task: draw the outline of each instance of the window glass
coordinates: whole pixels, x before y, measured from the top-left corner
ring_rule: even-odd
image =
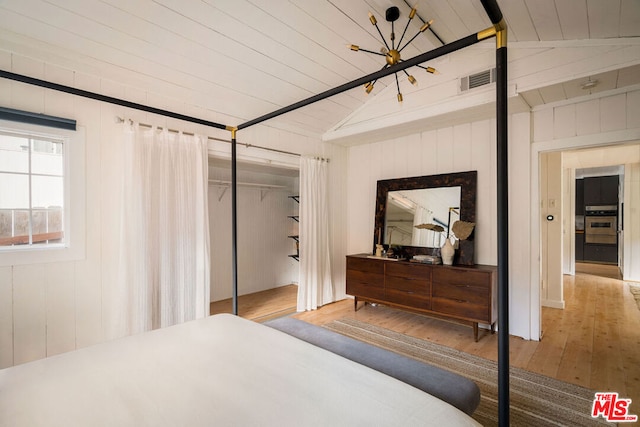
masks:
[[[0,172],[17,172],[28,173],[29,169],[29,150],[28,139],[27,141],[23,138],[0,133]]]
[[[42,245],[59,244],[64,242],[64,204],[65,200],[63,142],[52,139],[38,137],[28,134],[11,133],[1,132],[0,140],[0,251],[26,245]]]

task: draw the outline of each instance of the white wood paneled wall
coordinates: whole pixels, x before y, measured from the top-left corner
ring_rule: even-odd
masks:
[[[495,265],[497,261],[496,180],[496,120],[482,120],[454,126],[445,127],[391,140],[356,146],[349,148],[347,227],[349,231],[348,253],[370,252],[373,248],[373,229],[377,180],[385,179],[477,170],[478,176],[475,241],[475,263]],[[531,321],[530,262],[529,254],[530,228],[529,188],[530,184],[530,118],[528,113],[512,115],[509,121],[510,147],[509,151],[510,245],[510,256],[511,307],[518,315],[511,315],[511,334],[529,338]]]
[[[349,176],[348,180],[349,196],[349,220],[348,227],[350,231],[348,249],[350,253],[367,252],[372,251],[376,187],[377,180],[478,170],[478,186],[476,218],[478,222],[475,233],[476,251],[476,262],[483,264],[496,264],[496,253],[490,249],[495,246],[495,238],[490,231],[496,228],[491,223],[496,216],[496,195],[495,178],[496,174],[495,123],[493,119],[439,129],[392,140],[351,147],[349,153]]]
[[[109,339],[110,323],[109,297],[111,285],[117,276],[118,243],[117,238],[119,205],[117,195],[119,177],[116,172],[118,161],[112,142],[121,135],[121,126],[114,121],[116,116],[125,117],[142,122],[229,139],[229,134],[219,131],[19,83],[0,78],[0,106],[75,119],[85,129],[86,205],[86,259],[70,262],[47,264],[36,261],[29,265],[0,267],[0,368],[22,363],[94,344]],[[189,103],[191,99],[170,99],[88,74],[62,68],[7,51],[0,51],[0,68],[22,74],[203,118],[215,117],[215,113]],[[242,131],[240,137],[243,142],[307,154],[330,155],[336,168],[334,176],[342,186],[344,179],[344,149],[323,144],[320,140],[272,128],[266,124]],[[336,223],[336,253],[344,257],[344,221],[337,219]],[[337,193],[336,206],[344,203],[344,192],[339,188]],[[332,212],[332,216],[345,214]]]

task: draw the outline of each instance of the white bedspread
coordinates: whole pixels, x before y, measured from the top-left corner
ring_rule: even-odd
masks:
[[[478,425],[470,417],[446,403],[399,381],[268,327],[230,315],[218,315],[102,344],[18,366],[0,370],[0,425],[5,426],[281,426],[388,426],[433,425],[437,426]]]

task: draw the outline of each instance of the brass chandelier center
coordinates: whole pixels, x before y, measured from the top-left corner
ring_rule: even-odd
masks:
[[[400,52],[396,49],[391,49],[386,55],[386,62],[389,66],[394,65],[400,62],[401,61],[401,57]]]

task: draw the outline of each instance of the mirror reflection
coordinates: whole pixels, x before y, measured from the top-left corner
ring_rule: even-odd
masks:
[[[384,228],[384,242],[391,245],[410,246],[437,248],[442,246],[452,224],[460,218],[460,210],[461,186],[448,187],[428,188],[411,190],[389,191],[387,196],[386,213]]]

